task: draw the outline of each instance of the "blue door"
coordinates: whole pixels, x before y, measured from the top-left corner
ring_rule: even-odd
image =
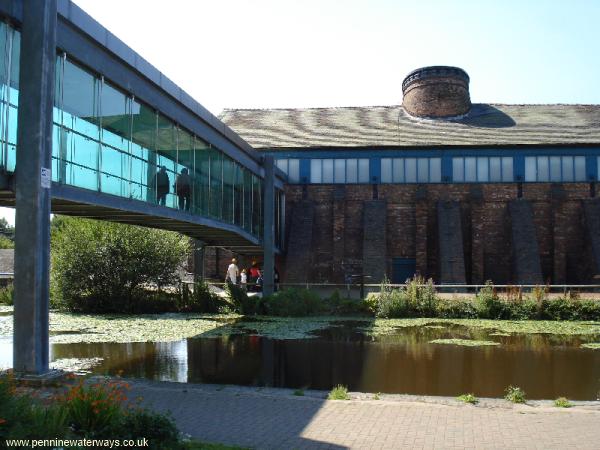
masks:
[[[415,259],[411,258],[392,258],[392,278],[391,282],[394,284],[403,284],[408,278],[412,278],[416,271],[416,263]]]

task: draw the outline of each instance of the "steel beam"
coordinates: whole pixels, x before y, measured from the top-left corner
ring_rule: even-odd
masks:
[[[57,8],[56,0],[29,0],[23,4],[20,63],[16,174],[15,288],[13,365],[16,372],[22,375],[43,376],[49,372],[49,266],[50,244],[50,175],[52,144],[52,112],[54,96]]]
[[[275,198],[274,181],[274,159],[272,155],[266,155],[264,158],[264,169],[265,173],[264,184],[264,219],[263,242],[263,249],[264,253],[263,260],[263,296],[267,296],[272,294],[274,290],[274,271],[275,225],[274,202]]]

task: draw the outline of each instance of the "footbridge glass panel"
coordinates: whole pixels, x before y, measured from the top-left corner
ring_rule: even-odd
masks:
[[[55,182],[102,193],[181,209],[237,226],[260,239],[262,234],[262,198],[263,182],[260,177],[228,156],[218,148],[211,145],[116,85],[62,53],[57,55],[53,123],[52,178]],[[0,121],[1,169],[8,172],[15,171],[20,40],[19,32],[5,23],[0,23]]]

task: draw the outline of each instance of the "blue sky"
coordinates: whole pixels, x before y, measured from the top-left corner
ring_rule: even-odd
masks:
[[[385,105],[401,103],[401,81],[413,69],[428,65],[454,65],[465,69],[471,77],[471,97],[474,102],[497,103],[573,103],[600,104],[600,0],[470,0],[458,1],[427,0],[303,1],[238,0],[202,1],[198,0],[74,0],[86,11],[216,115],[224,108],[250,108]],[[0,211],[9,220],[13,220],[10,211]]]

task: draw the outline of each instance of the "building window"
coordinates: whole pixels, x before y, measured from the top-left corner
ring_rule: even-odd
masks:
[[[513,164],[513,157],[454,157],[452,160],[453,182],[510,182],[514,181]]]
[[[437,183],[441,182],[441,158],[381,158],[381,183]]]
[[[288,181],[291,183],[298,183],[300,179],[299,173],[300,161],[299,159],[276,159],[276,166],[288,175]]]
[[[525,182],[570,182],[585,181],[586,177],[585,156],[534,156],[525,158]]]
[[[310,180],[312,184],[318,184],[322,183],[327,184],[333,183],[340,184],[369,183],[369,159],[365,158],[359,158],[357,159],[311,159],[311,169]]]

